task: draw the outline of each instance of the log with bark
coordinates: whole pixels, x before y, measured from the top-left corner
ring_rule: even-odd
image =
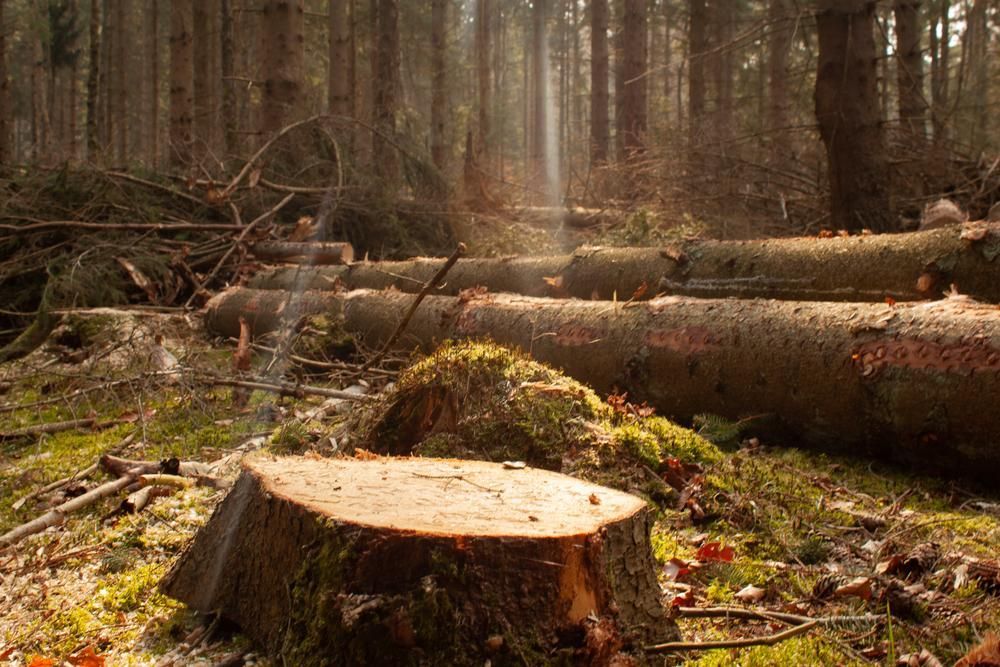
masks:
[[[759,432],[782,438],[781,442],[857,452],[861,450],[949,471],[986,477],[1000,472],[993,405],[1000,392],[1000,309],[961,297],[919,304],[879,304],[750,300],[719,300],[667,297],[629,304],[521,297],[512,295],[468,294],[461,297],[427,297],[396,347],[429,350],[446,339],[489,337],[500,343],[517,346],[601,392],[628,391],[632,400],[649,402],[665,415],[687,423],[697,413],[710,413],[733,419],[765,414],[770,418],[756,421]],[[339,318],[344,331],[368,346],[377,346],[390,337],[413,295],[363,290],[331,296],[331,319]],[[239,314],[239,303],[255,302],[262,292],[240,288],[221,294],[209,305],[208,327],[225,328],[221,313]]]
[[[289,242],[258,242],[252,248],[252,252],[255,257],[263,261],[318,265],[332,265],[349,264],[354,261],[354,251],[352,245],[348,243],[320,242]]]
[[[628,300],[667,294],[707,297],[772,298],[795,300],[851,301],[907,301],[940,298],[953,283],[961,292],[983,301],[1000,301],[1000,223],[980,222],[906,234],[821,238],[799,238],[746,241],[685,240],[658,248],[584,248],[569,256],[461,259],[451,271],[439,294],[453,295],[480,285],[492,291],[538,296]],[[349,266],[281,268],[259,274],[248,285],[260,289],[397,289],[416,293],[446,260],[420,258],[401,262],[356,263]]]
[[[574,656],[583,664],[608,664],[617,651],[640,647],[652,637],[678,638],[679,633],[661,603],[649,542],[651,511],[640,498],[548,471],[483,462],[434,459],[339,460],[256,456],[247,460],[236,485],[161,584],[162,591],[201,612],[220,612],[272,654],[280,654],[288,664],[503,664]]]

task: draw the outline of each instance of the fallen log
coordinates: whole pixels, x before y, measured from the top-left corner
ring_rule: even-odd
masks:
[[[800,238],[742,241],[687,240],[658,248],[584,248],[569,256],[461,259],[451,270],[446,283],[437,294],[456,295],[466,289],[483,286],[494,292],[510,292],[524,295],[612,300],[646,299],[665,294],[718,298],[729,297],[837,301],[908,301],[939,298],[953,283],[963,293],[982,301],[1000,303],[1000,236],[1000,223],[980,222],[906,234],[821,238]],[[416,293],[446,260],[419,258],[400,262],[356,263],[349,266],[280,268],[256,275],[249,283],[251,288],[289,290],[385,289],[390,287]]]
[[[251,250],[254,256],[262,261],[275,262],[283,262],[316,265],[330,265],[349,264],[354,261],[354,251],[352,245],[348,243],[293,242],[261,242],[254,245]]]
[[[643,499],[555,473],[534,469],[510,469],[495,463],[436,459],[324,460],[257,456],[248,461],[233,489],[160,585],[164,592],[201,612],[219,612],[273,654],[280,654],[288,664],[474,664],[530,656],[550,656],[558,650],[582,658],[578,664],[607,664],[620,649],[640,649],[651,636],[679,639],[677,628],[662,605],[649,544],[651,513]],[[601,633],[605,642],[590,642],[590,636]],[[588,655],[588,650],[607,651],[607,655]]]
[[[633,401],[647,401],[664,415],[688,423],[695,414],[710,413],[737,420],[748,415],[771,414],[769,420],[755,420],[755,429],[789,443],[875,454],[961,474],[987,477],[1000,471],[993,403],[1000,392],[1000,308],[957,297],[937,302],[897,305],[761,300],[714,300],[665,297],[639,303],[623,304],[485,294],[426,298],[397,347],[430,349],[448,339],[489,337],[500,343],[517,346],[603,393],[626,390]],[[329,296],[334,306],[328,313],[365,346],[376,347],[389,338],[414,297],[403,293],[361,291]],[[219,319],[214,310],[237,310],[232,303],[251,301],[261,292],[239,289],[220,294],[210,304],[206,320],[211,329]]]

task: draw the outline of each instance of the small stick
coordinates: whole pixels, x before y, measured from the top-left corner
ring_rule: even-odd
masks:
[[[363,401],[370,400],[370,397],[339,390],[281,382],[257,381],[215,377],[204,377],[206,381],[222,386],[239,387],[272,392],[290,396],[301,397],[307,395],[312,395],[356,401]]]
[[[464,243],[459,243],[457,248],[438,271],[423,287],[411,304],[408,310],[391,336],[383,345],[379,352],[364,363],[359,370],[357,375],[361,374],[382,360],[394,344],[401,336],[423,299],[440,284],[448,272],[467,249]]]
[[[671,642],[643,647],[646,653],[662,653],[751,647],[756,646],[772,646],[784,641],[809,632],[819,624],[815,621],[810,621],[764,637],[743,639],[697,642]]]
[[[874,623],[879,621],[883,618],[878,615],[869,614],[857,616],[840,616],[816,618],[783,612],[750,609],[741,607],[679,607],[678,612],[678,618],[726,618],[752,620],[775,620],[794,625],[815,622],[823,626],[856,623]]]
[[[12,505],[12,509],[16,511],[20,509],[26,502],[42,495],[55,491],[76,481],[90,476],[98,470],[98,465],[95,463],[85,469],[78,471],[70,476],[51,483],[24,496],[16,501]]]
[[[167,486],[180,489],[190,488],[195,486],[195,480],[177,475],[173,475],[157,473],[155,474],[144,474],[139,476],[138,480],[142,486],[146,487],[159,486]]]
[[[96,422],[96,418],[86,418],[75,420],[39,424],[6,432],[0,432],[0,440],[12,439],[23,437],[47,434],[52,434],[82,428],[94,426]]]
[[[14,528],[0,537],[0,547],[7,547],[12,546],[26,537],[42,532],[48,528],[60,525],[64,522],[67,515],[86,507],[104,498],[117,493],[136,481],[136,476],[131,474],[98,486],[84,494],[70,500],[54,508],[40,517]]]

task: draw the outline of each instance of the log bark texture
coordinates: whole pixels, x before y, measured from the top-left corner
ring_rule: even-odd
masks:
[[[642,499],[555,473],[534,469],[509,469],[494,463],[434,459],[328,460],[256,457],[247,462],[234,488],[164,580],[161,589],[199,611],[219,613],[240,625],[245,633],[290,664],[522,664],[521,659],[551,659],[555,650],[585,658],[580,664],[609,664],[612,654],[655,636],[678,637],[677,629],[661,605],[649,544],[650,512]],[[608,632],[607,655],[587,655],[589,634]]]
[[[802,238],[744,241],[689,240],[659,248],[585,248],[569,256],[459,259],[439,293],[451,295],[481,285],[494,292],[508,292],[526,295],[627,300],[665,294],[707,297],[771,298],[797,300],[852,301],[909,301],[941,297],[950,286],[981,301],[1000,303],[1000,223],[980,222],[909,234],[825,238]],[[420,258],[401,262],[358,263],[345,267],[277,269],[256,275],[248,285],[261,289],[397,289],[415,293],[443,264],[446,260]]]
[[[920,304],[878,304],[752,300],[720,300],[665,297],[634,304],[529,298],[511,295],[468,294],[458,298],[427,297],[397,347],[430,349],[446,339],[487,338],[521,348],[603,393],[625,390],[634,401],[647,401],[666,416],[686,423],[697,413],[711,413],[734,419],[766,414],[756,424],[758,431],[789,443],[872,454],[919,464],[923,467],[985,477],[1000,472],[1000,456],[996,451],[995,397],[1000,395],[1000,309],[961,297]],[[337,297],[344,330],[367,346],[377,347],[391,335],[413,296],[397,292],[356,291]],[[232,300],[246,299],[246,290],[226,292],[209,305],[209,321]]]

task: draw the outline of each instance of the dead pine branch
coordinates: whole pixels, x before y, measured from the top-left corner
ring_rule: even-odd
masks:
[[[445,263],[423,287],[417,295],[392,335],[387,339],[378,353],[369,359],[362,365],[357,374],[360,375],[381,361],[403,333],[420,304],[429,293],[439,286],[449,271],[466,251],[465,243],[459,243],[456,249]]]
[[[202,380],[220,386],[239,387],[256,390],[266,391],[299,398],[310,395],[354,401],[368,401],[370,397],[349,392],[319,387],[303,385],[285,382],[276,382],[264,380],[245,380],[212,376],[202,376]]]

